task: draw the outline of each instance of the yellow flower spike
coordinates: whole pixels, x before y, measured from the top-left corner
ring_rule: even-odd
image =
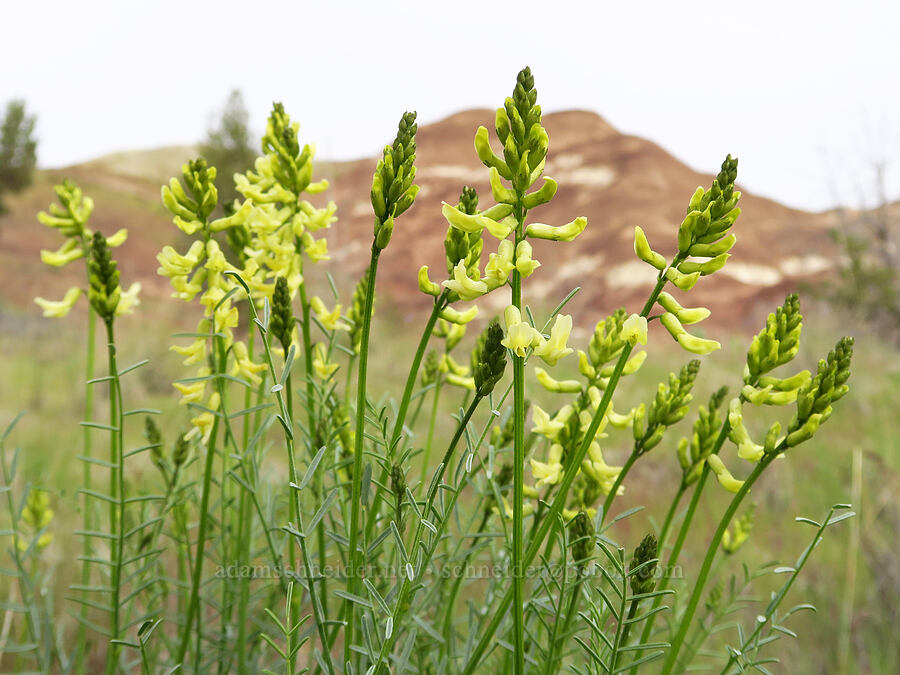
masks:
[[[511,520],[514,515],[507,499],[504,497],[502,498],[503,504],[503,515],[506,520]],[[523,516],[527,516],[533,514],[534,510],[534,505],[531,503],[525,503],[523,506]],[[492,512],[498,513],[497,507],[492,507]]]
[[[460,387],[471,391],[475,391],[475,382],[473,377],[467,377],[459,375],[453,372],[449,372],[446,376],[446,382],[452,385]]]
[[[539,347],[544,341],[540,333],[527,322],[522,321],[520,311],[515,306],[511,305],[506,308],[504,315],[506,326],[506,336],[500,343],[511,350],[516,356],[524,358],[531,347]]]
[[[304,246],[304,251],[312,262],[319,262],[331,260],[327,248],[327,241],[324,237],[316,240],[308,233],[303,236]]]
[[[580,393],[582,389],[581,383],[577,380],[556,380],[543,369],[539,367],[535,367],[534,372],[538,381],[547,391],[555,393]]]
[[[643,345],[647,345],[648,333],[647,318],[637,314],[632,314],[624,321],[621,332],[621,339],[631,343],[633,345],[639,343]]]
[[[528,277],[542,264],[532,258],[533,249],[530,243],[523,240],[516,246],[515,267],[523,277]]]
[[[314,345],[313,352],[314,356],[313,363],[313,368],[317,376],[323,380],[328,380],[334,372],[338,369],[339,365],[328,361],[327,351],[324,344],[318,343]]]
[[[254,363],[250,358],[246,344],[241,341],[236,341],[233,345],[232,349],[235,359],[231,372],[232,376],[244,375],[248,381],[255,385],[259,385],[262,381],[258,373],[265,371],[267,369],[267,365],[263,363]]]
[[[62,246],[57,251],[53,252],[46,250],[40,250],[41,260],[44,264],[55,267],[62,267],[84,256],[84,251],[78,244],[78,239],[71,238],[66,240]]]
[[[638,371],[646,360],[647,356],[647,352],[644,350],[638,352],[633,356],[627,360],[623,370],[623,375],[632,375]],[[612,372],[608,373],[611,377]]]
[[[528,210],[532,209],[543,204],[549,203],[555,195],[558,188],[557,182],[551,178],[547,176],[543,177],[544,183],[538,190],[525,195],[523,203],[524,207]]]
[[[192,235],[203,228],[203,223],[197,220],[186,220],[176,215],[173,220],[174,224],[187,235]]]
[[[245,224],[252,213],[254,209],[253,201],[245,200],[241,206],[231,215],[211,221],[209,224],[210,231],[215,232],[221,231],[235,226]]]
[[[697,337],[686,332],[674,314],[667,312],[660,319],[662,324],[684,349],[692,353],[700,355],[705,355],[717,350],[721,347],[720,343],[714,340],[709,340]]]
[[[475,300],[488,292],[488,285],[484,282],[471,279],[467,274],[466,261],[461,259],[454,268],[453,273],[455,277],[451,280],[446,280],[442,282],[443,286],[457,293],[461,300],[468,301]]]
[[[667,267],[667,262],[664,256],[652,250],[644,232],[641,227],[636,226],[634,236],[634,251],[638,258],[659,270],[663,270]]]
[[[237,307],[230,307],[227,302],[215,310],[215,332],[225,332],[229,329],[237,327],[239,320],[239,313]]]
[[[621,471],[622,467],[608,465],[604,460],[600,446],[596,441],[592,441],[589,447],[588,455],[582,462],[581,469],[587,476],[602,486],[607,494],[611,488],[612,484],[615,480]]]
[[[756,405],[787,405],[796,401],[800,389],[787,390],[785,391],[774,391],[773,386],[770,384],[761,389],[746,384],[742,389],[742,394],[747,400]]]
[[[740,398],[733,398],[729,404],[729,411],[728,416],[730,428],[729,437],[738,447],[738,456],[742,459],[753,462],[758,462],[764,456],[764,446],[754,443],[751,438],[743,422],[741,403]]]
[[[685,261],[678,266],[679,271],[689,275],[694,273],[698,273],[702,276],[710,275],[724,267],[731,254],[727,253],[723,253],[710,260],[703,262],[699,262]]]
[[[493,199],[500,203],[515,204],[517,200],[517,196],[514,190],[509,189],[502,185],[500,175],[498,171],[495,167],[490,167],[490,183]]]
[[[158,275],[171,277],[187,275],[195,268],[205,251],[205,244],[201,241],[195,241],[185,255],[180,255],[172,246],[165,246],[160,253],[156,256],[161,266],[158,270]]]
[[[562,358],[575,351],[566,345],[569,336],[572,328],[572,315],[557,315],[549,340],[544,341],[535,348],[534,354],[542,359],[547,364],[553,366]]]
[[[543,436],[552,441],[556,438],[565,425],[565,421],[559,421],[550,417],[549,414],[537,405],[532,405],[532,420],[534,425],[531,430],[532,432]]]
[[[135,282],[130,285],[128,289],[120,292],[120,298],[115,311],[116,316],[133,313],[134,308],[140,305],[139,294],[142,287],[140,282]]]
[[[190,365],[194,363],[203,362],[206,356],[206,339],[202,338],[198,338],[188,346],[184,347],[176,345],[170,346],[169,349],[181,355],[186,357],[182,365]]]
[[[203,283],[207,276],[205,270],[201,270],[189,280],[187,275],[183,275],[173,276],[170,280],[172,286],[175,292],[172,293],[172,297],[178,298],[187,301],[191,301],[197,294],[203,290]]]
[[[636,410],[633,408],[626,414],[617,414],[610,408],[607,413],[607,417],[611,426],[618,429],[624,429],[632,426]]]
[[[179,402],[180,404],[195,403],[200,402],[203,398],[206,387],[206,380],[198,382],[184,383],[177,382],[172,385],[183,395]],[[201,373],[201,376],[209,373]]]
[[[526,236],[532,238],[549,240],[570,242],[576,238],[585,228],[588,220],[584,217],[579,217],[569,223],[562,226],[556,227],[541,223],[533,223],[527,226],[526,231]]]
[[[561,462],[562,458],[563,447],[558,444],[552,444],[549,452],[548,459],[546,463],[531,458],[530,460],[532,474],[535,479],[535,487],[538,488],[548,485],[557,485],[561,479],[563,470],[563,466]]]
[[[597,375],[596,369],[592,365],[587,354],[583,350],[578,350],[579,368],[580,373],[587,378],[593,380]]]
[[[320,323],[328,330],[349,330],[349,327],[344,323],[340,321],[342,306],[341,304],[336,304],[333,310],[329,311],[322,300],[317,296],[313,296],[310,301],[310,306]]]
[[[666,311],[675,315],[681,323],[689,325],[697,323],[709,317],[711,313],[709,309],[702,307],[690,309],[682,307],[669,293],[664,291],[659,294],[658,302]]]
[[[43,311],[43,316],[53,318],[63,318],[68,314],[82,292],[80,288],[76,287],[72,287],[66,293],[63,299],[59,301],[50,301],[40,297],[34,299],[35,303],[39,305]]]
[[[464,325],[472,321],[478,314],[478,306],[471,306],[468,310],[461,312],[450,307],[445,307],[440,313],[439,317],[454,324]]]
[[[485,268],[485,277],[484,281],[491,287],[495,288],[505,283],[515,266],[513,262],[515,246],[511,240],[503,239],[499,244],[497,253],[490,253],[489,260]]]
[[[204,267],[209,271],[213,273],[221,273],[228,269],[227,261],[217,242],[213,238],[206,243],[207,261]]]
[[[743,485],[744,481],[735,479],[725,465],[719,456],[712,454],[707,457],[706,462],[724,488],[730,492],[737,493]]]
[[[449,204],[442,202],[442,214],[449,224],[457,229],[467,233],[479,233],[486,229],[492,230],[497,230],[497,222],[482,213],[474,215],[465,214]],[[492,231],[491,233],[500,238],[505,238],[509,233],[509,229],[504,236],[500,237]]]
[[[113,235],[106,238],[107,246],[113,248],[118,247],[124,244],[127,239],[128,234],[128,230],[124,228],[117,230]]]
[[[700,276],[700,272],[699,271],[688,274],[684,274],[673,267],[667,269],[665,274],[667,279],[674,285],[681,290],[690,290],[696,283]]]
[[[557,423],[565,425],[571,417],[574,411],[573,406],[569,404],[565,404],[556,414],[553,419],[554,423]]]
[[[446,353],[441,356],[438,366],[439,371],[443,373],[454,374],[461,377],[469,375],[469,368],[459,363],[449,354]]]
[[[512,173],[505,161],[496,155],[493,151],[490,145],[488,131],[484,126],[479,126],[476,132],[474,143],[477,154],[482,163],[491,168],[495,168],[502,177],[508,180],[512,180]]]
[[[421,292],[434,297],[438,297],[441,293],[440,286],[429,279],[428,274],[428,265],[424,265],[419,269],[418,276],[418,286]]]

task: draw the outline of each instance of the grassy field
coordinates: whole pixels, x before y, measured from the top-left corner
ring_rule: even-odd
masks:
[[[787,607],[806,601],[818,607],[817,614],[801,613],[789,623],[800,640],[785,639],[773,650],[783,659],[782,672],[898,672],[900,661],[893,633],[900,611],[900,565],[893,542],[900,519],[900,444],[894,431],[900,403],[900,373],[894,348],[878,336],[854,327],[857,343],[851,394],[841,404],[824,432],[773,468],[749,498],[756,504],[756,525],[748,543],[717,567],[718,582],[727,585],[729,577],[773,561],[790,566],[813,535],[809,527],[794,522],[794,516],[823,517],[832,503],[851,502],[859,516],[830,530],[790,596]],[[84,316],[71,316],[63,322],[39,318],[37,311],[5,310],[0,315],[0,426],[5,427],[17,412],[25,413],[9,444],[21,447],[20,478],[50,492],[56,517],[51,527],[54,539],[41,558],[53,571],[51,592],[60,617],[64,617],[66,588],[77,579],[78,567],[72,564],[79,544],[71,533],[80,522],[72,472],[81,472],[76,457],[81,451]],[[166,313],[169,303],[151,298],[135,316],[120,320],[120,365],[147,358],[152,362],[126,383],[125,398],[133,405],[160,409],[163,428],[186,426],[188,417],[169,384],[181,375],[178,356],[168,351],[171,332],[192,329],[193,317],[175,318]],[[693,412],[658,447],[638,463],[626,482],[626,494],[613,505],[616,512],[643,505],[646,509],[618,523],[610,535],[623,542],[635,542],[657,526],[677,486],[678,467],[674,447],[680,435],[689,433]],[[372,381],[379,389],[397,391],[406,371],[418,326],[397,330],[398,317],[391,317],[388,302],[376,313]],[[619,411],[648,398],[669,370],[688,360],[663,331],[651,330],[650,357],[637,376],[626,379],[615,401]],[[736,391],[749,337],[733,335],[723,340],[724,349],[705,359],[695,390],[695,406],[724,383]],[[800,363],[809,368],[847,328],[847,321],[822,306],[808,305]],[[719,650],[738,639],[732,621],[748,626],[782,579],[766,574],[743,597],[753,599],[744,610],[726,618],[704,648]],[[726,503],[726,493],[711,485],[704,498],[694,537],[708,537]],[[628,432],[615,432],[603,450],[611,465],[624,461],[628,451]],[[158,481],[154,466],[140,462],[131,465],[128,481]],[[532,382],[535,401],[552,408],[551,397]],[[772,421],[766,410],[748,418],[761,430]],[[140,443],[141,425],[136,418],[127,434],[132,445]],[[686,579],[699,561],[688,556],[681,561]],[[439,433],[450,433],[449,405],[442,415]],[[465,362],[473,331],[455,353]],[[584,334],[571,342],[583,347],[587,340]]]

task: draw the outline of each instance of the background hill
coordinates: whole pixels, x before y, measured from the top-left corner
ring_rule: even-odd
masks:
[[[557,226],[583,214],[590,224],[576,245],[541,246],[539,241],[534,255],[544,264],[526,287],[526,302],[553,306],[575,285],[583,288],[572,304],[575,316],[597,317],[621,305],[633,307],[644,299],[653,270],[635,260],[631,250],[633,225],[642,225],[655,249],[669,255],[675,248],[675,228],[696,185],[708,185],[713,177],[695,172],[655,144],[639,137],[622,134],[593,112],[573,111],[545,115],[551,146],[546,172],[561,184],[555,201],[533,213],[535,218]],[[130,230],[129,242],[117,252],[125,278],[142,280],[147,298],[168,293],[166,281],[157,277],[155,255],[164,243],[178,244],[178,233],[159,201],[159,186],[198,151],[193,146],[178,146],[151,150],[120,152],[67,168],[43,171],[27,192],[10,199],[10,213],[0,220],[0,302],[22,309],[30,305],[40,264],[39,249],[58,247],[57,235],[36,223],[34,215],[52,200],[52,185],[65,177],[73,178],[96,202],[93,225],[108,234],[122,226]],[[826,232],[835,224],[835,215],[801,212],[744,192],[733,260],[710,282],[702,282],[691,292],[691,300],[714,310],[711,322],[735,329],[754,329],[761,311],[768,311],[787,291],[831,268],[836,252]],[[415,276],[418,265],[428,264],[441,275],[446,225],[440,215],[440,201],[455,202],[463,185],[476,186],[485,203],[491,203],[487,174],[475,155],[472,142],[478,124],[492,128],[493,111],[482,109],[463,112],[419,129],[418,182],[422,187],[415,205],[401,220],[379,270],[379,289],[406,317],[416,315],[429,301],[417,291]],[[368,259],[372,220],[368,197],[374,158],[345,162],[317,162],[317,177],[329,178],[332,186],[320,199],[337,201],[339,221],[328,235],[334,276],[348,284],[361,273]],[[74,269],[42,276],[40,293],[48,297],[79,279]],[[483,301],[485,311],[498,308],[507,301],[497,293]]]

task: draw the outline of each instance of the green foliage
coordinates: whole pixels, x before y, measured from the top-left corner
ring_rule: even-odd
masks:
[[[12,100],[7,103],[3,118],[0,122],[0,214],[5,210],[2,199],[4,193],[17,193],[31,184],[37,160],[37,141],[34,137],[36,117],[28,114],[24,100]]]

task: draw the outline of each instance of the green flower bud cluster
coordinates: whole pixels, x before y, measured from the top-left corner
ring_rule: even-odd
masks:
[[[313,165],[312,160],[313,148],[307,144],[301,150],[299,140],[299,123],[292,122],[282,103],[276,101],[268,119],[265,133],[262,139],[262,152],[269,157],[271,173],[279,184],[295,195],[299,195],[307,189],[312,181]]]
[[[364,311],[368,285],[369,269],[366,268],[356,286],[353,293],[350,305],[347,312],[347,318],[350,324],[349,336],[353,351],[358,354],[359,353],[362,327],[362,319]]]
[[[432,348],[427,353],[424,360],[421,375],[421,382],[423,386],[427,386],[435,382],[437,378],[439,370],[440,357],[437,351]]]
[[[752,532],[754,521],[755,504],[751,504],[750,507],[727,528],[723,534],[721,544],[724,552],[729,555],[736,553],[747,540]]]
[[[796,399],[797,410],[789,425],[787,436],[784,443],[787,448],[793,447],[811,438],[822,423],[828,420],[832,412],[832,404],[847,394],[850,389],[846,383],[850,376],[850,367],[852,358],[854,341],[852,337],[843,337],[824,359],[819,361],[816,375],[800,389]]]
[[[152,416],[145,416],[145,429],[144,434],[148,444],[151,457],[155,465],[165,474],[165,453],[162,441],[161,433]]]
[[[495,425],[492,429],[490,441],[492,446],[498,450],[510,447],[514,440],[514,416],[509,414],[502,425]],[[526,401],[526,416],[531,403]],[[509,467],[511,477],[512,467],[504,464],[504,468]],[[507,483],[501,483],[498,477],[498,484],[504,485]]]
[[[582,369],[582,374],[591,379],[596,378],[601,368],[618,357],[627,342],[622,336],[623,325],[628,316],[624,308],[619,308],[611,315],[596,325],[590,340],[587,353],[589,361],[581,356],[580,361]]]
[[[268,328],[268,332],[280,341],[286,355],[292,343],[295,330],[295,322],[292,307],[291,295],[288,286],[287,279],[283,276],[277,276],[272,298],[272,310]]]
[[[668,384],[660,383],[655,397],[649,408],[649,413],[645,414],[643,404],[638,408],[633,420],[633,432],[636,443],[635,450],[639,455],[647,452],[660,443],[667,428],[681,421],[689,410],[689,404],[693,399],[691,391],[700,367],[700,360],[693,360],[683,366],[677,376],[673,373],[669,373]]]
[[[647,534],[635,550],[629,565],[630,584],[633,595],[652,593],[657,583],[654,577],[657,566],[658,544],[656,537],[652,534]]]
[[[89,301],[95,312],[108,324],[113,321],[120,298],[121,292],[119,284],[119,275],[116,262],[112,259],[105,239],[101,233],[95,232],[91,241],[91,254],[88,266],[89,281],[90,285],[88,295]]]
[[[182,165],[182,182],[173,177],[168,184],[161,188],[162,199],[165,206],[173,215],[176,226],[187,234],[191,235],[207,227],[207,223],[217,204],[218,196],[215,184],[216,168],[208,165],[205,159],[199,158]]]
[[[413,184],[416,172],[414,164],[416,149],[415,136],[417,131],[416,112],[405,112],[401,119],[396,137],[392,145],[385,147],[383,155],[375,170],[371,192],[371,201],[375,214],[374,235],[376,248],[382,250],[387,246],[391,238],[395,219],[409,208],[413,203],[419,187]]]
[[[479,360],[473,367],[473,373],[475,385],[476,395],[480,397],[484,397],[490,394],[498,381],[502,378],[505,369],[507,357],[507,350],[501,343],[503,339],[503,331],[496,319],[491,321],[483,333],[483,345],[479,352]]]
[[[480,159],[492,171],[492,183],[496,182],[493,177],[493,173],[511,182],[516,192],[523,193],[535,182],[542,172],[549,146],[549,138],[541,123],[541,108],[536,104],[537,94],[530,68],[526,67],[518,73],[517,80],[512,96],[506,99],[503,107],[497,110],[495,122],[496,133],[503,146],[503,158],[498,157],[490,148],[487,131],[484,127],[480,127],[476,136],[475,145]],[[505,198],[502,189],[495,196],[499,202],[513,203]],[[515,192],[510,197],[515,198]]]
[[[577,563],[582,563],[590,557],[593,551],[595,535],[593,524],[590,518],[586,512],[582,510],[577,513],[568,524],[569,532],[569,539],[573,560]]]
[[[764,374],[791,361],[799,351],[799,344],[802,327],[802,314],[800,313],[799,300],[797,294],[791,294],[786,297],[784,304],[768,316],[765,327],[753,340],[747,355],[744,377],[745,384],[756,384]]]
[[[694,423],[691,438],[682,438],[678,445],[677,452],[679,463],[682,469],[682,485],[686,487],[694,483],[700,476],[706,459],[712,452],[719,434],[723,421],[718,411],[727,394],[728,388],[724,386],[712,394],[707,405],[699,407],[698,416]]]
[[[406,478],[402,468],[399,464],[395,463],[392,466],[390,474],[392,492],[398,500],[402,499],[406,494],[407,486]]]
[[[226,242],[228,246],[241,265],[245,265],[248,257],[246,251],[247,247],[251,244],[252,236],[251,232],[245,223],[238,223],[226,230]],[[226,215],[232,216],[236,213],[230,204],[226,208]]]
[[[727,234],[742,211],[736,206],[740,198],[740,192],[733,189],[736,180],[738,160],[728,155],[722,164],[719,172],[708,191],[699,186],[690,201],[685,218],[680,226],[678,234],[678,248],[680,253],[696,257],[711,258],[705,262],[684,261],[678,267],[678,271],[685,275],[699,274],[705,276],[721,269],[729,257],[728,252],[735,242],[734,236]]]
[[[452,276],[455,268],[459,262],[463,261],[469,278],[478,281],[480,277],[480,265],[483,246],[482,231],[466,232],[455,227],[449,225],[444,244],[448,274]],[[467,215],[477,215],[478,196],[474,188],[464,187],[457,208]]]

